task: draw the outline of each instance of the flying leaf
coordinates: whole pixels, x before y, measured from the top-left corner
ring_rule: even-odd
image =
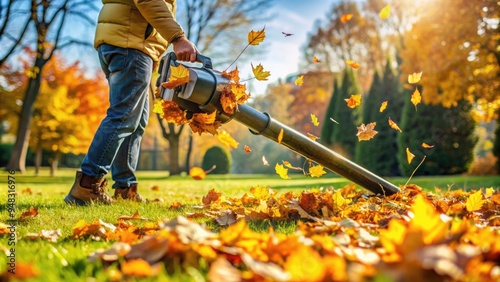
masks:
[[[383,101],[380,107],[379,112],[381,112],[385,111],[386,107],[387,109],[388,101],[384,101],[384,103]]]
[[[361,124],[361,126],[357,127],[358,131],[356,135],[358,137],[358,141],[367,141],[373,138],[378,132],[379,131],[375,131],[374,128],[376,126],[376,122],[371,122],[373,123],[370,123],[365,126],[365,124]]]
[[[338,124],[339,124],[337,121],[330,117],[330,120],[335,123]]]
[[[296,167],[293,166],[290,162],[286,161],[282,161],[285,168],[286,167],[294,170],[301,171],[302,171],[302,168]]]
[[[467,211],[472,212],[480,210],[485,202],[487,202],[483,199],[482,198],[482,194],[481,190],[478,190],[478,191],[474,193],[469,196],[466,202],[466,207]]]
[[[256,79],[260,81],[266,81],[270,75],[270,72],[268,71],[264,71],[263,65],[259,64],[254,68],[253,64],[251,64],[252,70],[253,73]]]
[[[346,64],[350,66],[355,69],[358,69],[360,65],[355,62],[356,61],[347,60]]]
[[[162,87],[170,89],[172,89],[178,86],[185,84],[189,82],[189,69],[180,64],[180,65],[176,67],[177,66],[170,65],[170,76],[168,81],[166,82],[162,83]]]
[[[319,137],[312,134],[308,132],[307,135],[308,137],[314,141],[317,141],[315,140],[319,139]]]
[[[317,119],[316,115],[312,114],[310,114],[311,120],[313,124],[313,125],[318,126],[319,124],[318,117]]]
[[[320,63],[321,61],[316,57],[318,56],[313,56],[313,62],[316,63]]]
[[[205,179],[206,175],[206,173],[202,168],[198,167],[192,167],[189,172],[190,177],[196,180],[201,180]]]
[[[386,20],[389,17],[390,13],[390,5],[388,4],[380,11],[379,16],[382,20]]]
[[[422,72],[416,73],[415,71],[415,73],[408,75],[408,82],[411,84],[415,84],[419,82],[421,78]]]
[[[418,89],[415,89],[415,90],[411,97],[411,102],[414,104],[415,108],[416,108],[416,107],[420,102],[421,104],[421,95]]]
[[[430,145],[426,143],[422,143],[421,146],[424,148],[429,149],[434,147],[434,145]]]
[[[354,94],[356,95],[351,95],[349,99],[344,99],[346,102],[348,107],[350,108],[354,108],[360,105],[361,103],[361,94]]]
[[[294,83],[297,86],[302,86],[304,82],[304,77],[305,76],[302,75],[298,76]]]
[[[264,157],[266,156],[262,156],[262,161],[264,166],[269,166],[269,164],[266,158]]]
[[[341,23],[345,23],[350,20],[353,16],[353,14],[343,14],[340,19]]]
[[[248,33],[248,44],[251,45],[257,45],[263,41],[265,37],[265,26],[262,30],[258,31],[253,31],[253,30]]]
[[[287,170],[284,166],[277,163],[275,167],[275,170],[278,175],[283,179],[290,179],[290,177],[288,175],[288,168]]]
[[[227,131],[223,130],[217,135],[218,140],[223,144],[229,147],[236,148],[238,148],[239,144]]]
[[[284,131],[285,130],[281,129],[278,135],[278,136],[277,140],[280,145],[283,138],[284,132]]]
[[[224,71],[220,74],[224,77],[228,79],[233,81],[234,83],[238,84],[240,82],[239,71],[237,67],[235,69],[229,72]]]
[[[251,152],[251,149],[248,145],[244,145],[244,152],[248,154],[252,153]]]
[[[410,152],[409,148],[406,148],[406,152],[408,164],[410,164],[415,156],[414,154]]]
[[[309,173],[311,177],[319,177],[327,173],[325,171],[323,166],[319,165],[317,165],[315,166],[309,167]]]
[[[402,131],[396,123],[389,117],[388,122],[388,123],[391,128],[400,132],[402,132]]]

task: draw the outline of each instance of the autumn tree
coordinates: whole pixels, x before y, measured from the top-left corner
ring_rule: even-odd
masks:
[[[72,37],[72,33],[63,32],[70,22],[73,29],[81,24],[86,25],[91,25],[95,24],[94,20],[88,16],[90,12],[98,10],[96,6],[97,1],[64,0],[58,1],[41,0],[41,1],[32,0],[30,5],[25,1],[20,1],[19,12],[19,16],[12,20],[20,21],[24,18],[34,30],[34,36],[21,36],[15,41],[15,45],[33,46],[36,54],[33,58],[32,64],[28,74],[28,81],[24,96],[19,119],[19,125],[17,131],[15,144],[8,164],[6,169],[25,171],[25,160],[30,136],[31,124],[34,108],[34,104],[39,94],[42,80],[42,72],[47,63],[50,61],[56,51],[75,44],[80,44],[91,45],[89,41],[83,41],[77,37]]]
[[[224,63],[228,64],[237,57],[239,52],[245,47],[246,32],[254,23],[259,22],[268,17],[266,11],[274,4],[272,0],[189,0],[178,2],[177,18],[181,23],[189,40],[196,44],[201,53],[212,58],[214,63],[217,65]],[[184,125],[177,126],[173,124],[165,122],[158,115],[162,136],[169,142],[169,154],[170,174],[178,174],[182,171],[179,162],[179,152],[180,138],[185,127]],[[190,133],[185,165],[186,163],[185,171],[189,169],[189,164],[193,143],[193,135]],[[241,50],[235,47],[241,45]]]
[[[457,106],[447,108],[441,105],[419,104],[417,110],[410,99],[405,99],[401,122],[399,124],[402,132],[398,134],[398,155],[401,171],[403,175],[410,175],[425,156],[426,158],[414,175],[436,175],[459,174],[467,171],[474,157],[474,148],[478,139],[474,134],[474,130],[476,124],[471,115],[471,104],[464,100],[459,101]],[[415,155],[415,159],[408,165],[406,148]],[[422,146],[423,142],[434,147],[426,148]]]
[[[338,122],[338,126],[335,130],[332,137],[332,142],[334,146],[340,153],[345,155],[349,158],[354,158],[355,148],[358,142],[356,135],[360,120],[360,107],[349,108],[345,100],[350,98],[353,95],[361,95],[355,74],[351,67],[347,67],[344,72],[342,83],[339,94],[334,97],[336,100],[335,104],[334,119]]]
[[[497,168],[497,173],[500,174],[500,137],[499,139],[500,133],[500,115],[498,115],[496,123],[496,127],[495,134],[496,137],[494,142],[493,153],[496,156],[497,160],[496,166]]]
[[[363,88],[367,88],[374,71],[384,57],[382,51],[381,42],[381,38],[375,22],[361,11],[359,5],[354,1],[339,1],[332,6],[323,22],[319,22],[309,36],[305,52],[306,58],[311,58],[315,55],[322,58],[322,63],[313,66],[317,68],[327,68],[330,72],[340,71],[343,69],[347,60],[354,60],[363,66],[359,71],[359,78],[362,83]],[[342,16],[351,15],[350,19],[346,21]]]

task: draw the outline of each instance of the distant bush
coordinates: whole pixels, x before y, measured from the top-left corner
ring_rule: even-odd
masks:
[[[473,162],[470,169],[469,174],[474,175],[496,175],[497,173],[496,168],[497,158],[490,152],[483,157],[476,157]]]
[[[216,168],[210,174],[226,174],[230,173],[231,169],[231,163],[232,161],[230,153],[226,150],[219,146],[215,146],[208,149],[205,154],[202,163],[202,168],[205,170],[210,170],[215,164]]]

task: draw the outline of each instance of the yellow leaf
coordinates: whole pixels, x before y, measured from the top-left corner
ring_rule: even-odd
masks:
[[[415,108],[416,108],[416,107],[420,102],[421,104],[421,95],[418,89],[415,89],[415,90],[411,97],[411,102],[414,104]]]
[[[302,86],[304,81],[304,77],[305,76],[301,75],[299,76],[298,76],[294,83],[295,83],[296,86]]]
[[[285,130],[281,129],[278,135],[278,136],[277,140],[280,145],[283,138],[284,132],[284,131]]]
[[[239,73],[239,71],[237,67],[235,69],[229,72],[224,71],[220,74],[224,77],[228,79],[233,81],[234,83],[239,84],[240,80]]]
[[[229,147],[236,148],[238,148],[239,142],[238,142],[235,140],[233,138],[229,133],[224,130],[222,130],[217,136],[218,140],[225,145]]]
[[[312,123],[316,126],[320,125],[319,124],[318,118],[313,114],[310,114],[311,119]]]
[[[478,191],[474,193],[469,196],[466,202],[466,207],[467,211],[471,212],[475,211],[480,210],[483,205],[485,202],[486,201],[482,199],[482,194],[481,190],[478,190]]]
[[[485,189],[486,190],[485,193],[485,197],[488,198],[492,196],[493,196],[494,191],[495,191],[493,187],[490,187]]]
[[[354,108],[360,105],[361,103],[361,94],[354,94],[356,95],[351,95],[349,99],[344,99],[346,102],[348,107],[350,108]]]
[[[316,57],[318,56],[313,56],[313,61],[314,63],[318,63],[321,61]]]
[[[358,131],[356,135],[358,137],[358,141],[367,141],[373,138],[378,132],[379,131],[375,131],[374,128],[376,126],[376,122],[371,122],[373,123],[370,123],[365,126],[365,124],[361,124],[361,126],[357,127]]]
[[[252,71],[256,79],[260,81],[264,81],[267,80],[270,75],[270,72],[268,71],[264,71],[263,67],[261,64],[257,65],[254,69],[253,63],[252,65],[251,63]]]
[[[382,20],[386,20],[389,17],[390,13],[390,5],[388,4],[380,11],[379,16]]]
[[[383,101],[380,107],[379,112],[381,112],[385,111],[386,107],[387,109],[388,101],[384,101],[384,103]]]
[[[420,73],[414,73],[409,75],[408,78],[408,82],[411,84],[415,84],[419,82],[421,78],[422,72],[418,72]]]
[[[421,146],[424,148],[429,149],[434,147],[434,145],[430,145],[426,143],[422,143]]]
[[[355,62],[356,61],[347,60],[346,64],[350,66],[355,69],[358,69],[360,65]]]
[[[189,172],[189,176],[196,180],[201,180],[205,179],[206,175],[206,173],[202,168],[198,167],[192,167]]]
[[[346,201],[345,199],[342,195],[340,191],[337,191],[332,195],[333,201],[337,207],[342,207],[345,203],[346,205]]]
[[[345,23],[350,20],[353,16],[352,14],[343,14],[340,19],[341,23]]]
[[[283,179],[290,179],[290,177],[288,175],[288,169],[286,169],[283,165],[277,164],[276,163],[275,169],[276,173]]]
[[[170,68],[170,76],[168,81],[161,84],[165,88],[172,89],[176,87],[184,84],[189,82],[189,69],[185,68],[181,63],[178,67],[171,65]]]
[[[248,33],[248,44],[251,45],[257,45],[263,41],[265,37],[265,26],[262,30],[258,31],[253,31],[253,30]]]
[[[324,167],[320,165],[316,165],[316,166],[309,167],[309,173],[311,177],[319,177],[327,173],[324,171]]]
[[[396,123],[389,117],[388,121],[389,125],[391,128],[400,132],[402,132],[402,131]]]
[[[414,154],[410,152],[409,148],[406,148],[406,152],[408,164],[410,164],[415,156]]]

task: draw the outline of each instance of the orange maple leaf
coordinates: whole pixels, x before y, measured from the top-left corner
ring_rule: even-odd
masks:
[[[396,123],[389,117],[388,122],[388,123],[391,128],[400,132],[402,132],[402,131]]]
[[[361,103],[361,94],[357,94],[355,95],[351,95],[349,99],[344,99],[346,102],[348,107],[350,108],[354,108],[360,105]]]
[[[358,141],[367,141],[373,138],[378,132],[379,131],[375,131],[374,128],[376,126],[376,122],[371,122],[373,123],[370,123],[365,126],[365,124],[361,124],[361,126],[357,127],[358,131],[356,135],[358,137]]]
[[[356,61],[347,60],[346,64],[350,66],[355,69],[358,69],[360,65],[355,62]]]
[[[170,68],[170,76],[168,81],[161,84],[165,88],[172,89],[176,87],[184,84],[189,82],[189,69],[184,67],[181,63],[178,67],[171,65]]]
[[[30,206],[30,208],[22,213],[19,219],[23,219],[29,217],[34,217],[38,215],[38,209],[33,207],[34,206]]]
[[[237,67],[235,69],[229,72],[224,71],[220,74],[224,77],[228,79],[233,81],[234,83],[238,84],[240,82],[239,71]]]
[[[256,79],[260,81],[266,81],[270,75],[270,71],[264,71],[263,65],[259,64],[254,68],[253,64],[251,64],[252,70],[253,73]]]
[[[340,19],[341,23],[345,23],[350,20],[353,16],[353,14],[343,14]]]
[[[216,190],[212,188],[207,194],[207,195],[202,197],[202,203],[205,205],[209,205],[215,202],[217,202],[222,194],[215,191]]]

